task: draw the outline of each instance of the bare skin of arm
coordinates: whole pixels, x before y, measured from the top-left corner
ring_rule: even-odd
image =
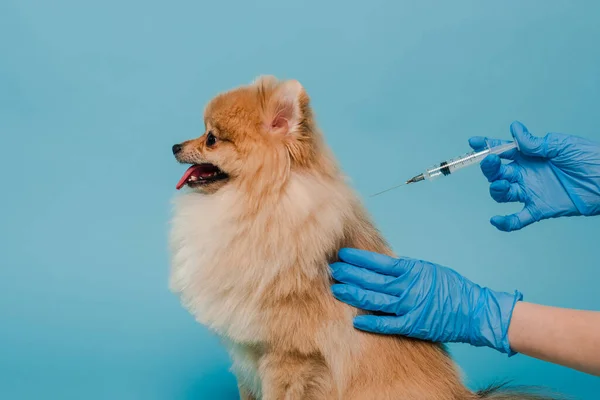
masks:
[[[518,302],[514,309],[508,333],[509,341],[512,349],[517,352],[594,375],[600,376],[600,312],[575,310],[538,305],[524,302]]]

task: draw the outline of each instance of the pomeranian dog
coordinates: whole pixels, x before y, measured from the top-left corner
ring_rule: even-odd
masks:
[[[456,366],[441,345],[401,337],[370,334],[354,329],[352,320],[360,311],[332,297],[329,264],[335,262],[339,248],[350,247],[394,255],[368,216],[357,196],[347,183],[315,122],[306,91],[297,80],[280,81],[272,77],[260,77],[255,82],[218,95],[204,110],[205,133],[198,138],[174,145],[172,150],[178,162],[191,165],[177,185],[177,189],[187,186],[190,190],[176,198],[170,239],[172,251],[171,288],[194,317],[221,337],[231,356],[242,400],[375,399],[431,400],[504,399],[542,399],[538,396],[504,391],[497,389],[472,392],[462,383]]]

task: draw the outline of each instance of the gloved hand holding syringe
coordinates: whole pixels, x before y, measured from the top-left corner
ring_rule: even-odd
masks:
[[[481,162],[481,170],[491,184],[489,190],[492,198],[498,202],[518,202],[524,205],[520,211],[510,215],[492,217],[491,223],[501,231],[514,231],[544,219],[568,216],[582,215],[586,216],[600,215],[600,144],[578,136],[555,133],[549,133],[543,137],[533,136],[522,123],[514,122],[510,127],[514,142],[482,137],[471,137],[468,142],[474,152],[445,162],[428,169],[422,174],[410,179],[401,185],[437,178],[448,175],[461,168]],[[505,164],[501,160],[511,161]]]
[[[422,173],[414,177],[399,185],[387,189],[372,195],[371,197],[373,197],[399,187],[404,185],[418,182],[426,180],[433,180],[443,176],[447,176],[458,170],[475,164],[479,164],[484,158],[491,154],[495,154],[499,155],[513,149],[518,148],[518,143],[514,141],[503,144],[499,144],[495,146],[490,146],[489,141],[487,146],[484,150],[471,152],[461,156],[450,159],[428,168]]]

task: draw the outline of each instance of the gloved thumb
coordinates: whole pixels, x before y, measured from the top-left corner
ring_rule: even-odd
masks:
[[[498,229],[505,232],[510,232],[518,230],[530,225],[536,221],[534,217],[527,207],[524,207],[521,211],[515,214],[504,216],[496,216],[492,217],[490,223]]]
[[[519,151],[526,156],[547,157],[547,148],[545,138],[533,136],[521,122],[516,121],[511,124],[510,129],[512,135],[519,147]]]

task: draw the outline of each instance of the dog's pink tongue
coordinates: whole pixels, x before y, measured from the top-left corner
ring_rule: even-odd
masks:
[[[196,171],[201,168],[200,165],[192,165],[192,166],[188,168],[182,177],[179,181],[176,186],[176,189],[179,190],[185,185],[189,177]]]

